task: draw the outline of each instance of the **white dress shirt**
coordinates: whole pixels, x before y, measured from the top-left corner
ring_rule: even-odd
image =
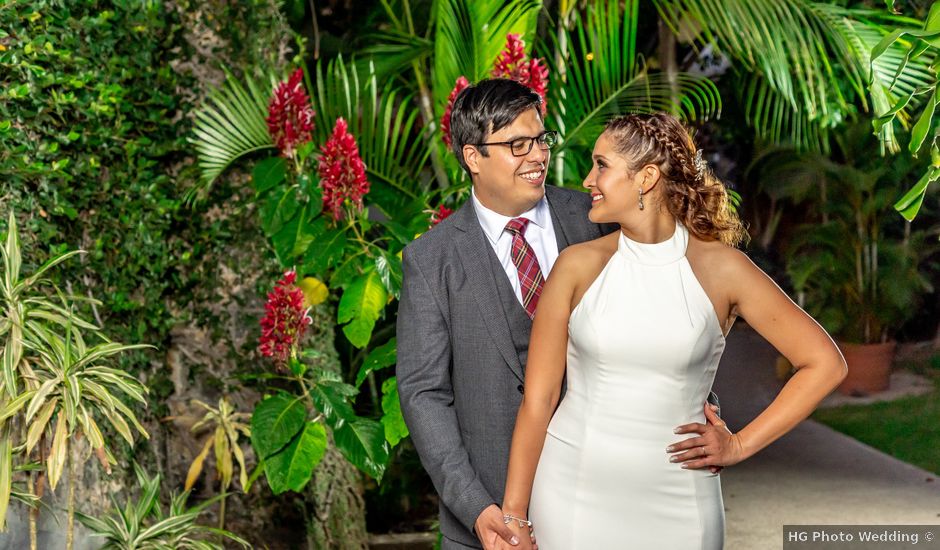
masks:
[[[517,269],[512,260],[512,235],[505,230],[506,224],[513,218],[502,215],[485,207],[476,196],[473,189],[471,197],[477,217],[485,235],[492,246],[510,282],[518,300],[522,305],[523,299]],[[530,220],[523,235],[535,253],[543,276],[546,281],[559,253],[554,228],[546,198],[544,196],[533,208],[519,216]]]

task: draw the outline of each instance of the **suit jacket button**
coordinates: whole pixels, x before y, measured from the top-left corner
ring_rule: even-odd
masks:
[[[517,386],[517,389],[520,394],[524,394],[524,386],[520,384],[520,385]]]

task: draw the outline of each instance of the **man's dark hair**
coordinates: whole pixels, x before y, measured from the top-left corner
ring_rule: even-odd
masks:
[[[541,97],[531,89],[517,81],[499,78],[483,80],[462,90],[455,100],[451,115],[450,127],[451,131],[452,147],[460,164],[469,175],[469,170],[463,156],[463,147],[467,144],[477,144],[485,141],[488,133],[494,133],[509,125],[520,115],[528,109],[535,108],[541,117]],[[478,148],[483,156],[488,156],[487,148],[483,146]]]

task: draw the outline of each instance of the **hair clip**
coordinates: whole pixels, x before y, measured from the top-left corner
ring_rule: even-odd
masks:
[[[707,161],[703,157],[702,150],[698,149],[695,154],[693,163],[696,171],[696,180],[701,180],[704,178],[708,165]]]

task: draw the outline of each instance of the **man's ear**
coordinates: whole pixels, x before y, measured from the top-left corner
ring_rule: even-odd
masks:
[[[464,160],[471,174],[479,174],[480,170],[479,165],[480,160],[482,157],[479,150],[473,145],[465,144],[462,150],[464,156]]]

